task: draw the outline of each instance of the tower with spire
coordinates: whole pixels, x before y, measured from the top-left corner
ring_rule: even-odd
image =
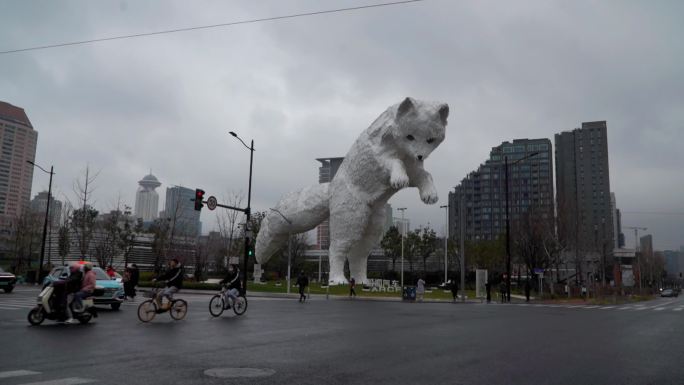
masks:
[[[150,174],[146,175],[138,182],[139,186],[136,195],[135,207],[134,212],[136,218],[141,218],[145,222],[150,222],[156,219],[158,214],[159,200],[159,196],[155,189],[161,185],[158,179],[150,172]]]

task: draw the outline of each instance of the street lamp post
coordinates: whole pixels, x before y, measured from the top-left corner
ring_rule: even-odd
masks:
[[[249,178],[248,187],[248,198],[247,207],[245,210],[246,219],[245,234],[245,245],[243,269],[243,295],[246,295],[247,289],[247,273],[251,236],[251,230],[249,224],[251,216],[251,201],[252,179],[253,162],[254,144],[254,140],[251,140],[250,147],[234,132],[230,130],[229,134],[238,139],[250,152]]]
[[[281,216],[288,224],[289,228],[288,235],[288,254],[287,277],[287,294],[290,294],[291,286],[291,256],[292,252],[291,243],[291,233],[292,221],[287,218],[284,214],[278,210],[270,207],[270,210],[275,212]]]
[[[507,258],[506,269],[507,273],[506,280],[506,298],[508,302],[510,302],[511,294],[511,264],[510,241],[510,213],[509,202],[510,198],[509,187],[509,169],[508,156],[504,156],[505,172],[505,192],[506,224],[506,254]],[[540,152],[533,152],[510,164],[510,166],[514,165],[524,160],[537,155]]]
[[[447,255],[448,243],[449,232],[448,225],[448,214],[450,205],[443,205],[439,207],[445,209],[445,220],[444,255],[444,275],[445,273],[444,279],[445,289],[447,284],[448,274],[448,259],[447,261],[448,253]]]
[[[401,226],[402,226],[401,251],[401,266],[400,283],[402,292],[402,296],[403,298],[404,288],[404,246],[405,228],[406,228],[404,220],[404,214],[406,209],[405,207],[403,208],[399,208],[396,210],[401,211],[402,215]]]
[[[49,182],[48,194],[46,206],[46,210],[44,224],[43,229],[41,249],[41,254],[38,271],[38,275],[37,280],[40,281],[42,277],[43,271],[43,267],[45,251],[46,240],[47,234],[47,230],[49,218],[49,214],[51,195],[51,189],[52,181],[54,173],[54,166],[51,166],[50,171],[46,170],[40,166],[29,160],[27,160],[27,164],[28,163],[37,168],[50,175]]]

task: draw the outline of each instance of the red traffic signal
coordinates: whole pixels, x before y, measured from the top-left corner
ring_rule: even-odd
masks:
[[[203,203],[205,191],[201,189],[197,189],[195,190],[194,209],[197,211],[201,211],[202,207],[203,207]]]

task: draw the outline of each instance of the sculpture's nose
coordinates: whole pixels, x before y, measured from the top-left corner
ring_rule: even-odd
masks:
[[[421,155],[419,155],[417,156],[418,160],[423,160],[423,156]]]

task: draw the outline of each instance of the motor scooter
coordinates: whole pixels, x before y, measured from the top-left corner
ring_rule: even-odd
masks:
[[[37,297],[37,303],[36,307],[32,308],[29,313],[27,318],[29,323],[35,326],[40,325],[46,319],[54,320],[60,322],[65,321],[68,317],[66,310],[59,302],[56,293],[55,281],[44,288]],[[93,317],[97,317],[97,313],[92,296],[82,300],[80,304],[73,300],[70,305],[73,317],[82,324],[88,323]],[[94,296],[98,295],[97,291],[102,289],[95,288]]]

